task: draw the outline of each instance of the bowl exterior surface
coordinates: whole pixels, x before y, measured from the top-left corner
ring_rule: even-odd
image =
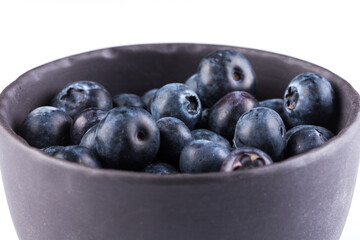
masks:
[[[234,239],[271,240],[334,240],[340,238],[350,206],[358,169],[360,136],[359,95],[347,82],[331,72],[316,65],[287,56],[251,49],[214,45],[192,44],[152,44],[118,47],[99,50],[64,58],[41,66],[26,73],[2,92],[0,99],[0,165],[8,203],[16,230],[21,240],[80,240],[187,239],[230,240]],[[140,94],[169,82],[183,82],[196,71],[201,59],[213,50],[231,48],[241,52],[251,61],[259,80],[257,96],[261,99],[281,96],[290,80],[299,73],[311,71],[325,76],[333,85],[339,99],[338,119],[332,119],[337,136],[322,147],[279,163],[258,169],[232,173],[216,173],[193,175],[158,176],[123,171],[91,169],[61,160],[54,159],[27,145],[13,130],[18,128],[28,112],[38,106],[47,104],[53,95],[69,82],[80,80],[98,81],[113,94],[127,91]]]

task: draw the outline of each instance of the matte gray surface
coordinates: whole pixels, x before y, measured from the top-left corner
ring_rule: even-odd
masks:
[[[235,48],[249,58],[259,79],[258,92],[259,100],[274,97],[281,97],[290,79],[302,72],[314,72],[329,78],[339,98],[339,119],[329,119],[334,125],[333,131],[339,134],[322,147],[279,163],[265,167],[232,173],[213,173],[193,175],[157,176],[123,171],[90,169],[76,164],[52,158],[29,146],[14,133],[28,113],[37,106],[47,104],[51,97],[68,82],[79,80],[99,81],[113,94],[124,92],[133,92],[139,94],[169,82],[183,82],[196,71],[200,59],[211,51],[223,47],[211,45],[187,44],[157,44],[128,46],[95,51],[66,58],[47,64],[26,73],[2,92],[0,99],[0,163],[5,190],[16,230],[21,240],[94,239],[249,239],[270,240],[339,239],[347,216],[352,197],[359,162],[359,95],[347,82],[329,71],[313,64],[285,56],[251,49]]]

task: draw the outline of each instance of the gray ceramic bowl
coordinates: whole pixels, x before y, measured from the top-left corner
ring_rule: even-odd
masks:
[[[339,239],[347,216],[353,193],[358,168],[360,128],[359,109],[359,95],[348,83],[330,71],[310,63],[287,56],[251,49],[213,45],[189,44],[155,44],[118,47],[89,52],[61,59],[36,68],[24,74],[3,91],[0,98],[0,132],[1,170],[8,203],[16,230],[21,240],[67,240],[164,239],[168,240],[201,239],[304,240]],[[258,92],[259,99],[282,96],[289,81],[296,75],[303,72],[313,72],[323,75],[332,83],[339,100],[338,119],[331,119],[337,136],[321,147],[279,163],[261,168],[231,173],[214,173],[191,175],[162,176],[124,171],[91,169],[72,163],[52,158],[31,147],[14,132],[32,109],[47,104],[53,95],[70,81],[83,80],[100,81],[111,93],[130,92],[141,94],[146,90],[157,87],[169,82],[183,82],[195,71],[201,58],[214,50],[227,47],[239,51],[247,57],[253,65],[259,79]]]

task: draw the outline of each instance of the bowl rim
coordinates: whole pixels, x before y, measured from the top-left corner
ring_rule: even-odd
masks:
[[[195,43],[152,43],[148,44],[134,44],[103,48],[84,52],[68,56],[52,61],[48,62],[25,72],[3,90],[0,95],[0,109],[8,97],[7,93],[14,90],[23,77],[41,69],[45,66],[52,64],[58,64],[67,59],[72,58],[80,58],[84,55],[95,53],[102,53],[106,54],[106,51],[113,49],[118,49],[137,47],[150,48],[166,46],[177,46],[194,47],[200,45],[205,47],[234,48],[274,57],[281,59],[291,59],[293,64],[306,64],[310,66],[329,73],[342,83],[342,87],[349,91],[352,103],[351,110],[351,114],[344,127],[331,139],[323,145],[317,148],[301,154],[288,158],[284,161],[275,163],[262,167],[231,172],[213,172],[193,174],[189,174],[183,173],[167,175],[160,175],[149,173],[112,169],[100,169],[88,167],[62,159],[56,159],[42,152],[41,150],[31,146],[13,130],[4,115],[3,110],[0,111],[0,130],[2,137],[7,138],[24,151],[29,151],[29,155],[33,155],[32,160],[43,162],[43,164],[49,164],[66,170],[77,171],[81,174],[93,177],[99,177],[127,179],[137,182],[144,182],[162,184],[207,184],[205,183],[228,181],[232,179],[245,179],[257,176],[265,176],[269,174],[284,174],[289,171],[312,164],[316,160],[327,151],[337,145],[340,139],[345,138],[350,138],[352,130],[358,129],[360,122],[360,97],[356,90],[347,81],[325,68],[301,59],[283,54],[258,49],[227,45]]]

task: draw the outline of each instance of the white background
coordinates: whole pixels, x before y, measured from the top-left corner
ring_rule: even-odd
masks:
[[[331,70],[351,83],[360,92],[360,73],[359,66],[360,42],[359,33],[360,15],[355,1],[248,1],[207,1],[203,0],[163,1],[158,0],[146,1],[112,1],[108,0],[100,1],[41,1],[37,0],[27,1],[1,1],[0,6],[0,91],[24,72],[43,63],[73,54],[105,47],[142,43],[179,42],[217,43],[261,49],[285,54],[309,61]],[[360,184],[358,184],[345,228],[341,240],[353,240],[360,239]],[[17,239],[7,206],[6,199],[0,178],[0,239],[13,240]]]

